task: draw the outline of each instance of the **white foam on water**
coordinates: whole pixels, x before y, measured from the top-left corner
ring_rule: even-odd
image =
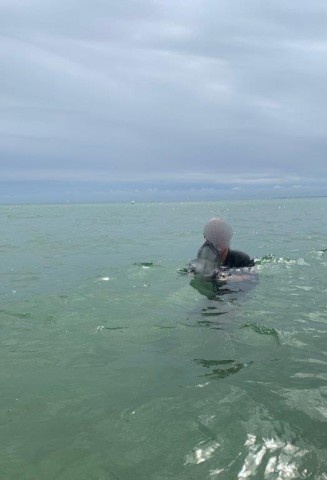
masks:
[[[276,449],[281,448],[285,445],[284,442],[283,442],[278,439],[273,438],[271,439],[267,439],[263,438],[264,443],[267,449],[274,451]]]
[[[184,464],[184,465],[189,464],[199,464],[204,462],[210,459],[216,450],[220,445],[218,442],[200,442],[194,449],[190,454],[186,455],[186,460]]]
[[[269,458],[266,458],[266,465],[264,474],[264,478],[267,479],[271,478],[272,473],[276,475],[276,480],[293,480],[299,478],[299,474],[297,460],[307,453],[307,450],[302,450],[288,442],[286,443],[277,438],[264,438],[258,441],[254,435],[249,434],[244,445],[248,448],[248,454],[245,459],[237,478],[240,480],[248,478],[253,476],[257,473],[258,467],[262,464],[264,459],[272,452],[275,454]]]
[[[297,284],[296,288],[306,291],[309,291],[313,289],[313,287],[311,286],[298,286]]]
[[[213,476],[217,476],[221,473],[225,471],[225,469],[213,469],[215,470],[210,470],[209,474],[211,478]]]
[[[254,435],[248,434],[247,439],[244,445],[249,448],[249,452],[245,459],[241,470],[238,475],[238,479],[244,479],[249,477],[256,473],[258,467],[261,463],[264,456],[267,450],[266,446],[258,446],[256,442],[256,436]]]
[[[302,257],[297,260],[297,264],[303,266],[310,266],[310,264],[308,264]]]
[[[198,384],[194,387],[197,388],[203,388],[210,384],[210,382],[207,382],[203,384]]]

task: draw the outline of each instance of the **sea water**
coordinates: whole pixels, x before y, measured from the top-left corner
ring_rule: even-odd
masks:
[[[326,222],[327,198],[231,202],[67,205],[4,205],[0,207],[1,297],[0,322],[1,341],[0,452],[0,480],[140,480],[327,479],[327,345],[326,284],[327,262]],[[232,224],[234,231],[232,247],[243,250],[256,259],[256,275],[248,281],[230,282],[212,291],[210,284],[202,285],[183,271],[203,242],[203,226],[212,216],[221,216]]]

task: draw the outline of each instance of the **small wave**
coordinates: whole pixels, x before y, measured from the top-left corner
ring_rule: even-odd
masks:
[[[248,434],[247,439],[244,445],[248,449],[248,453],[244,460],[243,465],[239,473],[237,478],[241,480],[252,477],[256,474],[259,467],[263,464],[265,465],[264,478],[270,478],[273,474],[279,476],[276,478],[285,479],[292,479],[303,478],[299,470],[299,463],[298,459],[304,456],[308,452],[299,448],[288,442],[286,443],[277,438],[270,438],[258,440],[255,435]]]
[[[122,331],[128,329],[128,327],[119,326],[115,327],[108,327],[101,325],[96,328],[97,333],[105,330],[112,331]]]
[[[14,317],[20,319],[32,319],[33,317],[33,315],[31,313],[27,312],[13,312],[8,310],[2,309],[4,310],[0,310],[0,313],[3,313],[9,316]]]
[[[218,442],[212,441],[202,441],[196,446],[190,454],[186,455],[185,465],[190,464],[199,464],[209,460],[220,445]]]
[[[182,267],[178,269],[177,268],[177,273],[181,275],[188,275],[192,272],[190,272],[190,267]]]
[[[153,262],[136,262],[132,265],[144,268],[149,268],[155,266]]]
[[[256,333],[262,335],[268,335],[273,336],[276,340],[278,344],[280,344],[279,337],[278,333],[276,329],[272,327],[268,327],[264,325],[256,323],[248,323],[243,325],[239,328],[248,328],[255,332]]]
[[[273,254],[269,254],[257,259],[255,259],[255,264],[257,265],[261,265],[269,263],[288,264],[296,264],[297,262],[296,260],[288,258],[289,257],[279,257]]]
[[[194,362],[204,367],[205,368],[210,369],[210,372],[203,375],[202,376],[209,378],[218,380],[225,378],[229,376],[237,373],[245,367],[249,366],[252,362],[245,364],[241,362],[234,360],[226,359],[228,360],[216,360],[198,359],[194,359]]]
[[[207,317],[213,317],[222,315],[228,312],[226,312],[218,310],[216,307],[211,306],[207,306],[207,307],[202,308],[201,313],[202,316]]]

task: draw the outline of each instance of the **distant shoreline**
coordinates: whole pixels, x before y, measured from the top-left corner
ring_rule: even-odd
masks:
[[[7,206],[51,206],[90,205],[129,205],[134,206],[145,204],[164,204],[168,203],[173,204],[206,203],[211,204],[229,202],[245,202],[268,201],[305,199],[309,200],[312,199],[327,198],[327,195],[314,195],[310,196],[283,196],[279,197],[257,198],[219,199],[215,200],[211,199],[193,200],[149,200],[135,201],[133,202],[128,200],[124,201],[66,201],[44,202],[41,201],[37,202],[0,202],[0,207]]]

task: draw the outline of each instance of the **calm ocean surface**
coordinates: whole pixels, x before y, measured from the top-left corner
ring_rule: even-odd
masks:
[[[1,338],[0,455],[0,480],[142,480],[327,479],[327,286],[327,198],[229,202],[128,204],[0,206],[1,298],[0,323]],[[213,216],[223,216],[234,228],[233,248],[243,250],[258,260],[256,282],[232,283],[214,294],[208,286],[194,284],[191,277],[178,272],[195,256],[202,242],[203,225]]]

